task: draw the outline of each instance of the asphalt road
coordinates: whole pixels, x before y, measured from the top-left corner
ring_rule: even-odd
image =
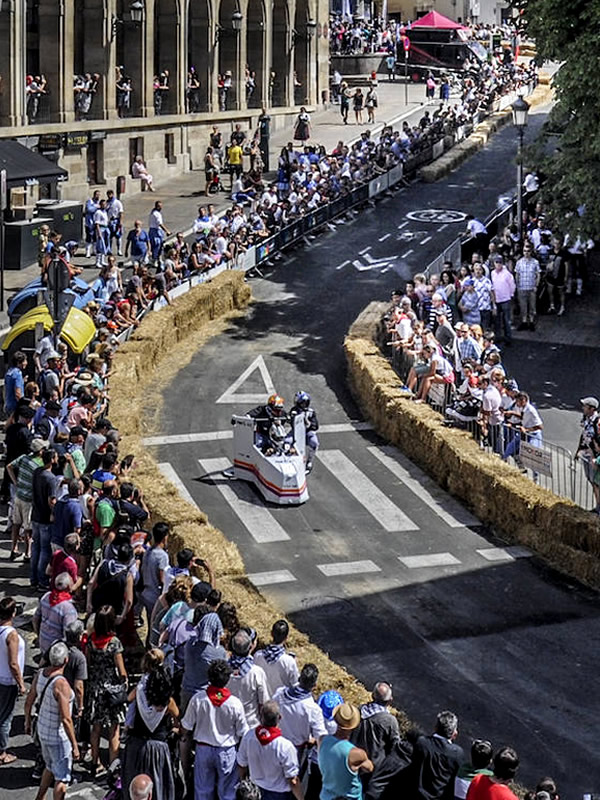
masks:
[[[448,707],[460,714],[462,743],[469,747],[469,737],[486,736],[496,745],[512,743],[522,756],[521,781],[529,786],[546,773],[556,777],[563,796],[571,799],[600,787],[595,726],[598,716],[595,655],[600,644],[597,596],[556,575],[525,551],[510,549],[364,425],[347,388],[342,343],[348,326],[370,300],[385,299],[395,284],[423,268],[461,230],[463,223],[423,223],[408,219],[407,213],[435,207],[486,216],[513,181],[514,132],[506,128],[482,151],[443,182],[429,186],[417,184],[319,238],[252,284],[256,302],[247,315],[205,346],[166,391],[160,435],[150,442],[165,472],[239,546],[251,577],[315,641],[368,685],[381,678],[392,681],[397,702],[425,729],[431,728],[437,710]],[[320,457],[309,480],[310,501],[300,507],[268,507],[250,486],[221,479],[217,473],[231,457],[229,417],[254,405],[273,385],[289,402],[298,388],[311,392],[323,426]],[[510,367],[546,391],[545,401],[557,430],[571,426],[576,439],[575,415],[559,418],[556,408],[576,408],[581,383],[569,383],[569,365],[582,372],[596,366],[597,350],[580,354],[577,347],[559,357],[567,372],[545,380],[540,368],[552,363],[545,343],[530,344],[525,338],[516,341],[507,359]],[[543,117],[535,113],[531,127],[535,133]],[[253,366],[245,382],[239,379]]]

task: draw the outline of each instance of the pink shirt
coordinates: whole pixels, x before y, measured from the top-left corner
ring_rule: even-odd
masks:
[[[515,292],[515,281],[510,271],[504,266],[500,271],[493,269],[490,276],[492,283],[496,302],[499,303],[509,301],[513,296]]]

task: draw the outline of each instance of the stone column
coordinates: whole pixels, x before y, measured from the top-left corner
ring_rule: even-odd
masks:
[[[72,34],[68,43],[65,31],[71,28],[72,19],[67,23],[66,7],[68,3],[52,0],[40,0],[38,9],[39,19],[39,47],[40,71],[47,79],[48,96],[45,100],[45,108],[49,109],[50,121],[71,122],[74,118]],[[40,116],[40,121],[43,121],[43,112]]]
[[[162,109],[162,114],[182,113],[184,106],[183,99],[184,91],[182,82],[181,65],[183,60],[182,53],[182,26],[176,3],[165,0],[158,0],[158,12],[154,17],[154,24],[158,26],[158,51],[159,57],[157,67],[159,73],[168,70],[169,74],[168,82],[170,89],[163,98]]]
[[[146,117],[152,114],[152,104],[151,83],[152,75],[150,75],[150,96],[148,97],[146,89],[147,83],[146,67],[147,55],[147,35],[148,15],[138,25],[128,21],[123,27],[123,66],[126,74],[131,78],[133,89],[131,115]]]
[[[9,7],[4,7],[0,12],[0,123],[4,126],[14,126],[26,123],[25,106],[25,29],[26,21],[25,17],[26,9],[25,3],[18,0],[10,0]]]

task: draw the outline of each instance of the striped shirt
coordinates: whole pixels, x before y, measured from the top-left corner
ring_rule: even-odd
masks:
[[[17,472],[16,494],[17,498],[26,503],[32,503],[32,497],[33,475],[37,468],[43,466],[42,460],[29,454],[25,454],[20,456],[10,464]]]
[[[40,603],[35,613],[35,617],[40,620],[39,635],[39,645],[42,652],[46,652],[53,642],[57,640],[64,640],[66,626],[77,620],[77,611],[71,601],[64,601],[52,606],[50,604],[50,591],[41,598]]]
[[[491,310],[492,301],[491,298],[492,288],[492,284],[489,278],[482,276],[479,278],[475,277],[474,280],[475,293],[477,297],[477,307],[479,311]]]

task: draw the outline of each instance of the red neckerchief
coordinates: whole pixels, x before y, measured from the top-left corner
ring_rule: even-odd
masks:
[[[94,631],[91,635],[91,641],[96,648],[102,650],[106,647],[109,642],[114,638],[114,634],[110,634],[105,636],[98,636]]]
[[[275,726],[271,727],[261,726],[259,725],[255,730],[255,734],[261,745],[265,745],[282,735],[281,729]]]
[[[62,602],[71,600],[71,593],[67,591],[60,591],[55,589],[51,591],[50,598],[50,604],[52,607]]]
[[[231,696],[231,692],[226,688],[220,688],[212,686],[208,686],[206,690],[207,695],[210,701],[215,707],[219,707]]]

